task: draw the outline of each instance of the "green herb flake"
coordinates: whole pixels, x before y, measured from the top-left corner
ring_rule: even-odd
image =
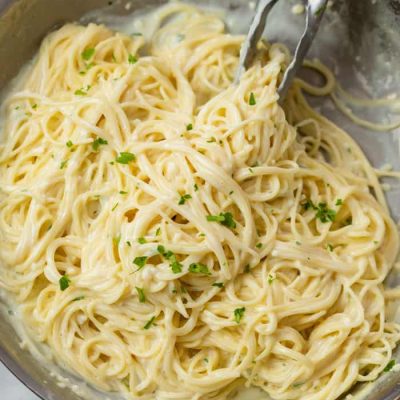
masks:
[[[124,191],[120,190],[122,191],[119,191],[119,194],[124,195],[128,194],[128,192]]]
[[[270,284],[272,284],[275,279],[276,281],[276,276],[275,276],[271,274],[269,274],[268,277],[268,284],[272,285]]]
[[[131,242],[130,241],[126,241],[126,243],[130,248],[131,246]]]
[[[129,54],[128,59],[129,64],[135,64],[138,60],[138,59],[135,55]]]
[[[74,92],[75,95],[82,96],[86,96],[91,87],[90,85],[86,85],[88,86],[79,89]]]
[[[195,192],[199,190],[199,188],[197,184],[194,184],[193,188],[194,186],[194,190]]]
[[[32,105],[32,109],[36,109],[38,106],[36,103]]]
[[[206,265],[201,263],[191,263],[189,267],[189,272],[194,273],[198,273],[207,275],[211,275],[211,273]]]
[[[67,166],[68,160],[65,160],[61,162],[60,165],[60,169],[63,169]]]
[[[245,312],[245,307],[241,307],[243,308],[238,308],[234,310],[234,319],[237,324],[239,324],[243,317]]]
[[[211,137],[211,138],[207,140],[207,143],[212,143],[216,142],[216,141],[215,137]]]
[[[291,386],[294,388],[297,388],[303,385],[305,383],[303,382],[297,382],[299,383],[295,383]]]
[[[117,208],[119,204],[118,201],[113,207],[111,211],[115,211],[116,207]]]
[[[327,203],[323,202],[320,202],[317,207],[311,200],[308,200],[302,204],[304,209],[307,210],[312,209],[316,211],[316,213],[315,217],[321,221],[322,223],[333,222],[335,221],[336,217],[336,211],[328,208]]]
[[[178,202],[178,205],[184,205],[186,201],[187,200],[192,199],[192,196],[189,194],[185,194],[181,196]]]
[[[190,123],[186,126],[186,130],[189,131],[193,129],[193,127],[192,123]]]
[[[249,101],[249,105],[253,106],[256,105],[256,101],[255,96],[253,92],[251,92],[250,95]]]
[[[143,34],[139,32],[135,32],[130,35],[132,36],[143,36]]]
[[[147,243],[146,239],[143,237],[139,237],[137,240],[139,244],[143,244]]]
[[[130,164],[128,163],[136,160],[136,156],[132,153],[128,152],[121,152],[119,156],[117,157],[115,161],[118,163],[123,164]]]
[[[333,250],[333,245],[329,243],[327,244],[327,248],[331,253]]]
[[[391,360],[390,360],[383,370],[383,372],[388,372],[392,370],[396,363],[397,362],[393,359]]]
[[[70,140],[69,139],[66,143],[66,146],[69,148],[73,147],[73,142]]]
[[[176,273],[181,273],[182,271],[182,264],[177,261],[175,261],[170,264],[170,268],[171,267],[173,273],[178,274]]]
[[[296,243],[296,245],[300,246],[301,244],[301,242],[299,241],[294,242]]]
[[[256,246],[256,248],[261,249],[262,247],[262,243],[257,243]]]
[[[85,296],[81,295],[83,296],[79,296],[75,298],[72,300],[73,302],[77,301],[81,301],[81,300],[85,299]]]
[[[148,330],[154,323],[156,317],[154,316],[144,325],[143,329]]]
[[[343,200],[341,199],[337,199],[335,204],[336,206],[340,206],[343,205]]]
[[[156,236],[159,236],[161,233],[161,229],[159,226],[156,231]]]
[[[95,48],[86,48],[81,54],[82,58],[86,61],[88,61],[94,56],[95,52]]]
[[[206,217],[207,221],[212,222],[218,222],[223,225],[227,227],[232,229],[236,228],[236,223],[233,218],[233,215],[229,212],[225,212],[227,213],[221,213],[218,215],[209,215]]]
[[[133,263],[139,267],[139,269],[143,268],[146,264],[148,256],[140,256],[139,257],[135,257],[135,260],[134,258]]]
[[[59,286],[61,290],[62,291],[66,290],[70,285],[71,281],[67,275],[65,273],[59,280]]]
[[[211,285],[214,287],[222,288],[224,287],[224,283],[220,282],[215,282]]]
[[[94,151],[98,151],[99,147],[102,145],[107,145],[108,143],[108,141],[100,137],[97,137],[92,143],[92,147]]]
[[[138,287],[135,287],[139,297],[139,302],[144,303],[146,302],[146,299],[145,294],[143,289]]]

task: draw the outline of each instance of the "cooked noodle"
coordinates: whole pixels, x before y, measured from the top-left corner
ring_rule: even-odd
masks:
[[[100,26],[67,25],[45,39],[36,60],[4,103],[4,142],[0,149],[0,181],[1,285],[15,297],[28,333],[51,348],[54,360],[105,391],[118,391],[133,399],[226,399],[243,384],[260,387],[275,399],[334,400],[358,381],[374,381],[391,359],[392,351],[400,337],[400,327],[386,317],[383,283],[398,253],[398,233],[391,219],[375,172],[356,143],[347,134],[307,106],[302,89],[323,95],[325,91],[296,80],[283,109],[278,104],[277,88],[288,60],[288,51],[281,45],[262,44],[257,62],[243,77],[238,86],[232,85],[242,37],[226,34],[221,19],[188,6],[174,5],[158,10],[159,28],[147,44],[141,35],[129,37]]]

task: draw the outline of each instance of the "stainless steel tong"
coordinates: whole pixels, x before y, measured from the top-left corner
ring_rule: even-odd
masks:
[[[298,43],[292,60],[286,70],[282,81],[278,89],[281,103],[284,99],[286,94],[297,72],[302,65],[305,57],[309,49],[318,29],[327,4],[328,0],[308,0],[306,8],[306,27]],[[245,70],[250,67],[255,57],[257,50],[257,45],[264,31],[268,14],[279,0],[259,0],[254,18],[251,25],[247,36],[242,46],[240,54],[239,65],[236,75],[235,82],[238,83]]]

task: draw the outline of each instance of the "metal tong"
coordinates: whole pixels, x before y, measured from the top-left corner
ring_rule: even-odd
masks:
[[[308,0],[306,8],[306,27],[298,43],[292,60],[285,72],[279,87],[278,92],[280,97],[279,102],[282,103],[293,80],[297,72],[302,65],[305,57],[309,49],[318,29],[327,4],[328,0]],[[254,18],[251,25],[247,36],[241,48],[239,63],[235,79],[235,83],[239,82],[242,75],[246,69],[250,67],[256,55],[257,49],[257,45],[264,31],[268,14],[279,0],[259,0]]]

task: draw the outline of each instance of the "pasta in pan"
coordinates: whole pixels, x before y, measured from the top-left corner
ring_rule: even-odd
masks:
[[[232,84],[243,37],[225,34],[223,20],[187,5],[170,5],[157,11],[158,28],[149,42],[142,35],[127,36],[98,25],[67,25],[45,38],[37,57],[4,103],[4,141],[0,149],[0,233],[1,285],[15,297],[26,328],[35,340],[50,346],[54,360],[103,390],[120,392],[133,399],[227,399],[242,385],[258,386],[275,399],[335,400],[357,382],[374,380],[390,362],[392,351],[400,337],[400,326],[387,318],[383,282],[398,255],[398,233],[388,211],[377,176],[357,144],[344,132],[309,107],[302,92],[328,93],[334,79],[320,66],[328,78],[325,88],[314,88],[297,79],[282,109],[278,103],[277,89],[290,53],[280,44],[261,44],[258,60],[237,86]]]

